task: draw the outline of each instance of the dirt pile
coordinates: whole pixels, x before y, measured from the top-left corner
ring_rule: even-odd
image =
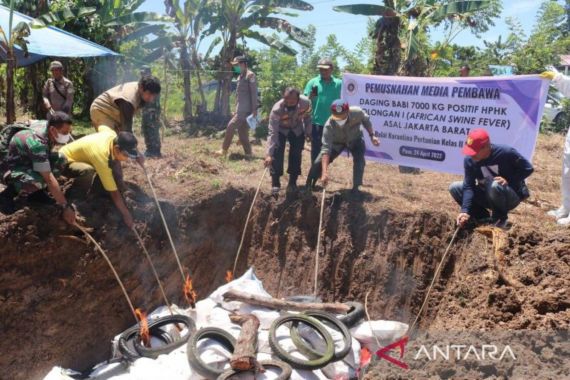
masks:
[[[79,233],[68,229],[61,221],[49,218],[51,210],[47,207],[36,210],[25,209],[8,218],[0,219],[0,230],[2,266],[0,274],[0,366],[6,379],[39,379],[54,365],[83,370],[109,357],[110,341],[113,336],[133,323],[129,310],[105,263]],[[328,301],[363,300],[367,291],[371,291],[369,301],[372,318],[411,322],[418,311],[429,283],[454,230],[454,222],[445,214],[436,212],[404,213],[388,209],[370,213],[367,205],[378,201],[372,195],[357,201],[341,191],[327,197],[319,278],[320,297]],[[519,289],[508,287],[498,274],[492,245],[486,236],[468,231],[461,231],[419,327],[423,330],[474,329],[568,328],[568,268],[570,237],[542,235],[535,232],[514,230],[508,236],[501,269],[507,268],[511,277],[525,285]],[[252,265],[269,292],[278,297],[312,293],[314,253],[316,247],[320,199],[309,193],[280,201],[262,194],[258,200],[238,268],[238,275]],[[227,187],[193,202],[163,203],[184,266],[189,268],[199,298],[204,297],[224,282],[226,270],[231,269],[253,192]],[[77,205],[114,263],[137,307],[150,310],[162,303],[157,286],[131,232],[121,225],[110,201],[104,199],[97,202],[83,201]],[[136,187],[130,205],[171,300],[183,305],[181,278],[153,202]],[[368,376],[381,378],[387,370],[381,362]],[[441,375],[449,364],[443,363],[433,370]],[[469,372],[466,364],[454,373],[458,376]]]

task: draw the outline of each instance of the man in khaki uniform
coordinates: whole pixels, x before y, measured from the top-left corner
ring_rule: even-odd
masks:
[[[68,114],[72,113],[74,90],[73,83],[63,75],[63,65],[58,61],[52,61],[49,67],[53,77],[47,80],[43,88],[43,100],[44,106],[49,115],[53,115],[55,112],[60,111]]]
[[[269,120],[269,129],[268,144],[265,162],[265,167],[270,167],[270,171],[272,179],[272,193],[277,194],[280,189],[280,178],[283,174],[284,156],[286,141],[290,144],[288,165],[289,183],[287,188],[287,192],[291,192],[297,189],[296,181],[301,172],[302,154],[304,144],[305,136],[310,142],[312,126],[312,109],[311,102],[306,96],[300,96],[300,90],[290,87],[284,91],[283,98],[274,105],[271,112]]]
[[[257,117],[258,100],[257,95],[257,82],[255,74],[247,68],[247,60],[245,56],[237,56],[231,63],[234,67],[234,71],[239,74],[236,91],[236,109],[234,114],[227,126],[225,137],[222,147],[218,154],[226,156],[234,135],[237,128],[239,138],[244,150],[246,156],[252,156],[252,151],[249,139],[249,129],[246,118],[250,115]]]
[[[313,189],[317,180],[320,178],[325,187],[329,181],[328,170],[329,165],[346,149],[353,155],[353,193],[359,194],[359,188],[362,184],[365,165],[365,154],[366,148],[361,127],[367,132],[373,145],[377,147],[380,143],[379,139],[375,136],[373,128],[368,115],[359,107],[349,107],[348,103],[340,99],[334,101],[331,107],[331,116],[325,124],[322,141],[322,147],[321,152],[311,167],[307,180],[307,188]]]
[[[92,123],[97,131],[100,125],[105,125],[118,132],[123,131],[132,132],[133,119],[135,112],[141,108],[147,103],[152,103],[160,93],[161,89],[159,80],[153,76],[145,76],[138,82],[130,82],[122,84],[108,90],[96,98],[93,102],[90,108],[90,114]]]

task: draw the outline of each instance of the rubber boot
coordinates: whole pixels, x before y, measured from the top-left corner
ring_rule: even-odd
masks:
[[[28,194],[27,200],[30,202],[38,204],[49,205],[53,205],[56,203],[54,199],[50,197],[46,191],[44,190],[39,190],[29,195]]]
[[[13,214],[16,210],[14,199],[17,194],[15,189],[13,185],[8,185],[0,194],[0,213],[7,215]]]
[[[297,176],[290,176],[286,192],[288,193],[292,193],[296,191],[297,189]]]
[[[275,195],[279,193],[281,185],[280,186],[280,181],[279,177],[273,176],[272,179],[272,189],[271,191],[273,195]]]

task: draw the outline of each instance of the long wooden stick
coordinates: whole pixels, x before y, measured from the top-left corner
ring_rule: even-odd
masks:
[[[224,300],[233,301],[241,301],[253,305],[266,307],[271,309],[295,311],[324,311],[336,314],[345,314],[350,310],[350,306],[340,303],[302,303],[289,301],[256,295],[232,289],[223,294]]]
[[[144,244],[144,243],[140,235],[133,225],[133,231],[136,236],[141,247],[150,265],[155,278],[161,292],[163,298],[168,308],[171,315],[174,315],[171,306],[161,282],[159,276],[153,263],[150,255]]]
[[[122,282],[119,276],[107,255],[99,244],[85,228],[77,224],[74,225],[83,232],[86,237],[92,242],[99,251],[107,263],[114,275],[124,295],[124,296],[128,303],[134,318],[137,324],[139,323],[134,307]]]
[[[240,255],[249,222],[254,205],[264,178],[269,169],[270,168],[266,167],[263,173],[258,185],[247,216],[242,234],[240,242],[234,263],[232,273],[235,277],[235,272]]]
[[[318,289],[318,283],[319,261],[319,255],[321,238],[322,232],[322,228],[323,216],[325,200],[326,192],[326,188],[323,188],[320,212],[319,226],[317,238],[317,245],[315,254],[315,258],[314,285],[314,296],[317,297]]]
[[[148,173],[145,167],[143,165],[143,171],[146,177],[148,183],[151,190],[160,215],[169,240],[171,246],[177,262],[182,278],[183,283],[186,283],[186,278],[175,246],[169,229],[161,207],[155,190],[153,186]]]

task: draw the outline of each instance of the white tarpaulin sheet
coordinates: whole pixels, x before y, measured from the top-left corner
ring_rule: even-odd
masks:
[[[223,301],[223,294],[229,290],[234,289],[262,296],[271,296],[264,289],[262,284],[254,274],[253,269],[249,269],[242,277],[220,287],[207,298],[197,303],[195,310],[175,309],[175,313],[188,315],[195,320],[198,329],[204,327],[218,327],[227,331],[237,339],[241,328],[230,321],[229,316],[232,312],[247,314],[253,314],[259,318],[260,324],[258,339],[258,360],[280,359],[273,354],[268,342],[268,330],[272,322],[282,314],[276,311],[235,301],[227,302]],[[204,378],[194,372],[187,361],[186,344],[166,355],[161,355],[156,359],[140,358],[128,366],[120,363],[98,365],[88,379],[141,380],[167,379],[172,380],[196,380]],[[331,364],[320,370],[312,371],[294,370],[290,379],[347,379],[355,373],[360,363],[360,348],[366,346],[373,352],[378,349],[376,342],[372,335],[372,331],[383,342],[391,342],[404,336],[408,328],[407,324],[390,321],[374,321],[370,323],[364,322],[351,329],[352,335],[352,349],[344,360]],[[200,356],[206,363],[228,369],[230,353],[217,344],[209,340],[203,340],[199,345]],[[280,344],[295,356],[305,358],[296,349],[289,337],[289,329],[283,325],[277,331],[277,337]],[[55,366],[43,380],[71,380],[72,378],[66,375],[69,371]],[[342,334],[325,326],[333,338],[337,348],[343,348]],[[149,321],[169,314],[167,307],[160,307],[148,316]],[[311,330],[304,333],[301,329],[301,335],[316,346],[320,343],[318,337],[311,336]],[[275,379],[278,374],[269,370],[264,374],[256,375],[256,379]],[[119,336],[118,334],[113,341],[114,348]]]

